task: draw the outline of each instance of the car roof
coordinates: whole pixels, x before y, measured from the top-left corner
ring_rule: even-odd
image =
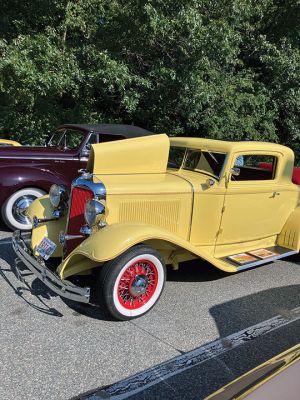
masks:
[[[60,128],[78,129],[81,130],[96,133],[114,135],[122,135],[128,138],[132,138],[140,136],[144,136],[153,135],[154,133],[140,127],[132,125],[120,124],[65,124],[59,127]]]
[[[237,152],[242,151],[269,151],[289,153],[293,153],[291,149],[285,146],[278,144],[269,142],[249,141],[227,141],[211,139],[190,137],[171,137],[170,142],[171,146],[192,148],[196,149],[200,149],[209,151],[213,151],[228,152],[233,151]]]

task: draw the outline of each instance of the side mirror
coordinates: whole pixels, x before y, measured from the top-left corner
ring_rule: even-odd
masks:
[[[240,174],[240,168],[235,167],[231,169],[231,175],[234,176],[239,176]]]

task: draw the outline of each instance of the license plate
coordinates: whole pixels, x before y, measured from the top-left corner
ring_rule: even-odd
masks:
[[[54,252],[56,248],[57,247],[55,243],[50,240],[49,238],[45,237],[44,237],[40,244],[37,246],[36,251],[44,260],[48,260],[49,258]]]

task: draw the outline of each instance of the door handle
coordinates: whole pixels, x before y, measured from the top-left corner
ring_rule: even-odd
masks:
[[[279,195],[280,195],[280,192],[276,192],[276,191],[272,193],[274,194],[270,197],[274,198]]]

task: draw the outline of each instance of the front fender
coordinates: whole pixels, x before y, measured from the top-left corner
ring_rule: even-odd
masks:
[[[43,238],[47,237],[57,245],[56,249],[52,256],[53,257],[62,257],[63,253],[63,248],[59,242],[59,233],[65,230],[66,222],[66,215],[57,220],[41,224],[37,227],[32,229],[31,244],[31,248],[35,254],[36,248]],[[29,207],[27,212],[32,221],[34,216],[40,219],[52,218],[52,214],[54,209],[49,200],[49,195],[45,195],[33,201],[33,202]]]
[[[110,225],[94,233],[80,244],[64,261],[59,267],[57,271],[62,280],[71,275],[77,274],[100,265],[105,262],[115,258],[136,244],[154,241],[157,243],[160,242],[163,249],[163,243],[169,243],[173,249],[178,248],[204,259],[222,269],[226,271],[226,267],[223,268],[216,264],[216,260],[212,254],[212,248],[207,246],[200,248],[162,228],[154,226],[138,223],[133,224],[127,223]],[[229,268],[227,272],[234,272],[234,270]]]

